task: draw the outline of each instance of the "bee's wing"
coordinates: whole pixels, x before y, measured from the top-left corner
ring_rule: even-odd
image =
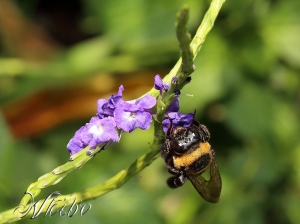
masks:
[[[221,178],[217,164],[215,159],[212,155],[212,160],[210,166],[210,180],[206,180],[199,174],[195,174],[187,170],[186,174],[193,185],[200,195],[207,201],[212,203],[216,203],[219,201],[221,190],[222,185]]]

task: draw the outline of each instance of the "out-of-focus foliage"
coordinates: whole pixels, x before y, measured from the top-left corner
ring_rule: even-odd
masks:
[[[209,204],[199,196],[190,183],[185,184],[182,188],[174,190],[167,188],[165,181],[169,175],[162,159],[156,161],[121,188],[90,202],[93,208],[82,217],[73,218],[53,216],[20,221],[24,223],[179,223],[299,223],[300,217],[300,111],[300,2],[296,0],[283,1],[259,0],[232,0],[225,3],[214,27],[205,42],[195,62],[196,70],[192,77],[192,82],[183,89],[180,104],[182,113],[197,110],[197,119],[208,127],[211,133],[211,144],[215,151],[223,182],[221,201],[217,204]],[[0,103],[4,113],[0,117],[0,210],[4,211],[17,205],[28,185],[42,175],[68,160],[68,154],[65,146],[76,130],[86,122],[96,111],[96,99],[114,93],[121,82],[125,85],[125,97],[133,99],[143,94],[152,87],[155,74],[160,71],[168,71],[177,60],[179,53],[174,28],[175,16],[183,1],[161,1],[121,0],[103,1],[90,0],[80,1],[67,1],[56,7],[57,1],[14,1],[15,5],[3,0],[0,7]],[[71,173],[60,183],[44,190],[38,200],[57,190],[64,194],[82,190],[104,181],[146,152],[153,137],[153,130],[123,134],[121,141],[98,155],[82,168]],[[40,134],[25,138],[16,138],[8,116],[24,108],[17,107],[32,98],[40,96],[40,91],[59,92],[52,101],[67,97],[71,87],[79,93],[63,104],[62,111],[70,115],[85,111],[79,120],[70,119]],[[194,33],[210,1],[186,1],[191,7],[190,32]],[[20,115],[20,122],[39,109],[36,105]],[[86,93],[93,88],[100,95],[95,98]],[[13,8],[23,17],[16,16],[9,20],[13,14]],[[81,93],[86,97],[86,104],[79,100]],[[35,31],[34,35],[29,36],[28,29]],[[129,85],[139,79],[139,85]],[[71,99],[75,106],[70,109]],[[43,32],[37,28],[32,25],[42,27]],[[24,25],[27,29],[15,28]],[[45,102],[51,99],[43,98]]]

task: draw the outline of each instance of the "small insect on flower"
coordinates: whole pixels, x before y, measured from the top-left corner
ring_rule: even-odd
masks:
[[[166,134],[165,140],[161,154],[165,161],[169,172],[174,175],[167,180],[167,183],[170,188],[177,188],[183,185],[188,178],[191,182],[200,195],[208,202],[215,203],[219,201],[222,183],[218,167],[214,156],[215,154],[208,141],[210,137],[210,134],[207,128],[203,125],[194,120],[194,115],[190,126],[186,127],[177,125],[171,122]],[[210,180],[205,180],[201,175],[210,165]]]

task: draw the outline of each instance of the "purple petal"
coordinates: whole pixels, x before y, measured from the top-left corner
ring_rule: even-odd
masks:
[[[118,92],[118,95],[121,96],[122,96],[122,91],[123,93],[124,89],[123,85],[120,85]]]
[[[85,148],[80,141],[76,141],[76,139],[72,138],[67,145],[67,148],[70,154],[71,155],[75,154],[79,152],[84,148]]]
[[[116,123],[118,128],[121,129],[126,132],[133,131],[135,129],[135,125],[134,118],[132,112],[126,111],[121,108],[117,108],[114,114]]]
[[[150,128],[152,120],[152,115],[150,113],[146,112],[137,112],[136,115],[136,121],[137,127],[143,130],[146,130]]]
[[[67,146],[67,148],[72,156],[74,154],[84,149],[87,146],[91,147],[89,148],[94,148],[101,144],[109,141],[113,141],[115,142],[119,140],[118,132],[116,131],[115,126],[116,128],[116,123],[113,117],[100,118],[97,116],[93,116],[95,117],[92,117],[89,123],[82,127],[76,132],[74,136],[69,142]]]
[[[167,91],[170,85],[171,84],[164,83],[159,74],[157,74],[154,78],[154,88],[158,90],[163,91],[161,90]]]
[[[133,112],[141,110],[142,110],[144,109],[135,104],[136,102],[135,100],[135,103],[132,103],[132,100],[131,103],[128,103],[128,101],[125,101],[121,104],[120,104],[118,108],[122,108],[124,110],[128,111]]]
[[[163,129],[163,130],[166,134],[169,128],[171,123],[169,119],[166,119],[162,121]]]
[[[102,113],[103,111],[102,106],[108,102],[108,100],[104,99],[99,99],[97,102],[97,107],[98,113]]]
[[[139,99],[135,102],[135,106],[136,104],[139,108],[148,109],[152,108],[156,103],[156,98],[148,94],[145,95],[145,96]]]
[[[81,137],[82,133],[86,132],[86,127],[84,126],[82,127],[76,131],[74,135],[71,139],[67,145],[67,148],[70,154],[71,155],[72,155],[80,151],[88,145],[89,144],[84,144]]]
[[[172,112],[178,112],[179,110],[179,100],[180,100],[178,96],[171,104],[166,111],[167,113]]]
[[[97,113],[100,118],[111,116],[113,116],[113,114],[115,109],[119,104],[123,102],[122,97],[122,93],[124,89],[123,85],[122,85],[119,87],[118,94],[111,95],[108,100],[104,99],[99,99],[97,103],[97,107],[98,113]]]
[[[150,113],[143,111],[139,111],[133,112],[124,110],[124,108],[117,108],[115,111],[115,120],[118,128],[121,129],[126,132],[131,132],[137,128],[144,130],[149,128],[152,121],[152,117]]]
[[[99,121],[97,120],[103,119],[98,116],[94,116],[90,119],[89,123],[93,123]]]
[[[174,127],[175,128],[179,126],[188,127],[190,126],[194,118],[194,113],[184,114],[177,112],[170,112],[172,113],[168,113],[168,119],[163,120],[162,125],[163,123],[163,129],[165,134],[170,126],[171,121]]]
[[[98,145],[109,141],[113,141],[115,142],[119,140],[119,137],[117,132],[115,128],[116,124],[114,118],[110,117],[105,117],[107,118],[99,119],[92,123],[88,123],[86,126],[87,128],[87,132],[84,137],[85,137],[85,140],[89,140],[89,147],[94,148],[98,146]]]
[[[157,74],[154,78],[154,88],[158,90],[162,90],[163,86],[163,82],[159,74]]]

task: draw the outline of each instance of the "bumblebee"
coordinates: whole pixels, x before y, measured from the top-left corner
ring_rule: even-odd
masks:
[[[171,188],[176,188],[180,187],[189,179],[202,198],[211,203],[218,203],[220,196],[222,183],[218,167],[214,156],[215,154],[208,141],[210,138],[210,134],[207,128],[193,119],[192,124],[188,127],[183,127],[181,126],[174,128],[172,122],[166,134],[161,155],[164,159],[168,169],[169,173],[174,174],[167,181],[167,185]],[[210,179],[206,180],[200,175],[208,169],[206,168],[210,167]]]

